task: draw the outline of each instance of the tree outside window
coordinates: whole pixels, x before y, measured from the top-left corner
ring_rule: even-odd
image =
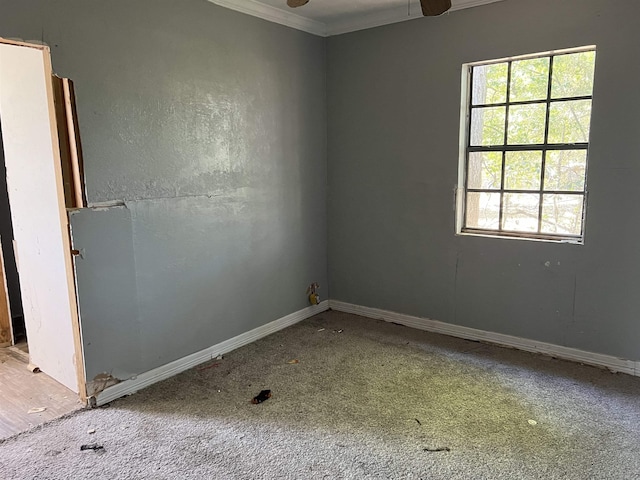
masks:
[[[462,232],[505,236],[582,242],[585,215],[587,160],[595,63],[595,47],[585,47],[580,49],[467,65],[468,78],[467,113],[463,176],[460,181],[464,196],[460,211]]]

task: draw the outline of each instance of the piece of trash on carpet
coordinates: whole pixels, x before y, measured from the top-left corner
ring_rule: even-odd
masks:
[[[87,444],[81,445],[80,449],[81,451],[92,450],[97,452],[103,450],[104,450],[104,446],[100,445],[99,446],[97,443]]]
[[[293,359],[287,362],[289,364],[298,364],[301,362],[297,359]]]
[[[219,355],[214,359],[217,360],[222,360],[224,358],[223,355]]]
[[[46,409],[46,407],[36,407],[38,408],[33,408],[29,409],[27,413],[30,414],[40,413],[45,411]]]
[[[339,333],[337,334],[342,333],[343,333],[344,330],[342,329],[338,329],[340,330],[333,330],[334,333]]]
[[[91,428],[86,432],[89,434],[94,434],[96,432],[95,428]]]
[[[325,331],[325,328],[321,328],[316,331],[319,332]]]
[[[419,425],[423,425],[422,424],[419,419],[415,418],[415,420]]]
[[[201,371],[209,369],[218,367],[221,364],[217,363],[212,363],[214,364],[211,364],[203,366],[197,368],[198,371]]]
[[[255,404],[259,404],[265,401],[270,398],[271,398],[271,390],[262,390],[257,396],[252,399],[251,403]]]
[[[424,448],[423,451],[428,452],[449,452],[452,450],[448,447],[440,447],[438,448]]]
[[[530,419],[529,421],[528,419],[528,423],[533,426],[537,425],[538,422],[534,420]]]

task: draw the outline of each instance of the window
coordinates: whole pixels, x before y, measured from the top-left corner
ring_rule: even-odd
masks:
[[[595,59],[595,46],[576,49],[463,65],[463,102],[464,110],[461,138],[461,161],[457,215],[458,233],[514,237],[582,243],[585,217],[587,164]]]

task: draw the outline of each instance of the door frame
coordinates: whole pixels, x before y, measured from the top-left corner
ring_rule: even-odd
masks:
[[[21,41],[11,40],[0,37],[0,43],[20,47],[40,50],[43,56],[45,73],[45,79],[50,79],[46,84],[46,94],[52,142],[52,149],[54,161],[54,171],[58,204],[59,221],[63,232],[62,241],[67,290],[69,297],[74,350],[73,354],[78,393],[81,401],[86,402],[87,398],[86,391],[86,380],[80,322],[77,299],[74,260],[72,253],[68,213],[65,204],[64,190],[60,149],[58,142],[58,129],[64,127],[57,124],[52,78],[53,80],[53,73],[50,48],[45,45],[33,44]],[[20,259],[16,256],[18,267],[20,273]],[[29,321],[26,314],[25,322]]]

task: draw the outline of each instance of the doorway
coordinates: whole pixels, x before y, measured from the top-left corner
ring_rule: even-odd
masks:
[[[8,343],[15,345],[24,350],[28,351],[26,333],[17,267],[13,247],[13,228],[9,203],[6,178],[6,170],[4,156],[4,148],[2,136],[1,119],[0,120],[0,239],[4,276],[4,282],[0,284],[0,295],[7,299],[6,306],[3,310],[9,322],[10,330],[0,341],[0,348]],[[5,302],[0,302],[3,308]]]
[[[49,47],[7,40],[0,38],[0,125],[3,141],[2,148],[6,170],[6,188],[14,239],[9,253],[15,253],[15,261],[25,336],[29,345],[29,362],[70,391],[76,400],[86,401],[86,392],[73,263],[65,199],[64,179],[59,141],[66,129],[58,121]],[[12,325],[14,333],[20,334],[20,319]],[[3,237],[3,251],[9,250]],[[9,294],[17,295],[14,288]]]

